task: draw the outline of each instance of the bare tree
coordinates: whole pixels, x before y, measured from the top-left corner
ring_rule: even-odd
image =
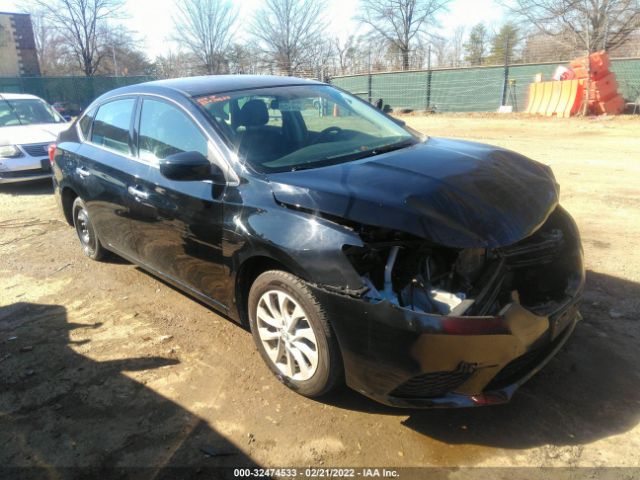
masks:
[[[619,47],[628,41],[631,35],[640,28],[640,3],[636,0],[515,0],[511,2],[505,2],[504,6],[536,28],[540,32],[549,35],[565,35],[570,34],[577,48],[591,52],[597,51],[601,49],[607,50]]]
[[[459,67],[462,63],[462,58],[464,50],[465,26],[458,26],[453,31],[450,37],[446,37],[439,35],[431,35],[431,43],[435,55],[436,65],[439,67]]]
[[[154,66],[156,75],[165,78],[172,78],[190,76],[199,73],[199,67],[195,67],[199,62],[191,53],[182,51],[176,51],[168,50],[165,54],[157,57],[156,58]]]
[[[260,50],[255,44],[243,42],[243,44],[234,44],[228,49],[227,58],[229,66],[229,72],[235,74],[256,74],[260,72],[260,65],[262,62]]]
[[[257,11],[250,28],[251,33],[260,43],[264,51],[281,72],[292,75],[300,72],[303,66],[309,67],[310,55],[321,41],[323,33],[326,27],[322,14],[325,4],[323,0],[265,0],[265,6]]]
[[[180,0],[177,4],[178,13],[174,19],[177,39],[184,43],[190,52],[201,61],[208,74],[220,73],[225,64],[225,53],[231,42],[238,16],[237,9],[227,0]]]
[[[141,44],[140,39],[131,31],[122,26],[118,26],[101,33],[101,35],[109,46],[110,50],[110,54],[105,56],[96,73],[100,75],[113,75],[117,76],[138,75],[149,75],[153,73],[154,69],[143,50],[137,47]]]
[[[410,64],[410,51],[414,45],[425,32],[427,26],[434,23],[436,13],[444,9],[451,0],[361,0],[359,8],[363,13],[355,18],[362,23],[369,26],[374,34],[383,38],[399,52],[402,57],[402,69],[407,70]]]
[[[440,35],[432,35],[431,44],[433,52],[435,59],[434,66],[438,67],[442,67],[447,66],[447,55],[450,48],[450,39]]]
[[[35,45],[42,75],[59,75],[62,73],[68,73],[69,69],[67,51],[64,45],[64,41],[56,31],[47,21],[41,9],[34,9],[29,12],[31,16]]]
[[[450,61],[450,65],[453,67],[460,67],[464,50],[465,26],[459,26],[454,29],[453,34],[451,38]]]
[[[310,71],[306,72],[306,76],[314,77],[321,81],[325,81],[336,71],[335,52],[334,44],[329,40],[321,40],[312,44],[309,51],[309,61]]]
[[[87,76],[93,76],[97,71],[103,58],[108,54],[109,49],[105,42],[103,32],[108,31],[107,26],[108,21],[122,17],[121,13],[125,0],[31,0],[32,5],[40,9],[44,20],[50,24],[64,40],[66,45],[72,53],[82,73]]]
[[[334,48],[336,54],[339,71],[342,75],[346,74],[349,68],[352,64],[353,57],[356,50],[356,41],[353,35],[350,35],[343,43],[339,38],[335,38],[333,42]]]
[[[552,36],[535,30],[524,38],[524,44],[522,50],[522,61],[526,63],[551,62],[565,62],[580,55],[584,54],[584,50],[578,51],[569,35],[564,35],[560,34]]]

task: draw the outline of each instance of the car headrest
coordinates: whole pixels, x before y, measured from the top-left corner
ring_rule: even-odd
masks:
[[[269,120],[269,116],[267,107],[264,101],[258,99],[254,99],[247,102],[243,105],[239,113],[239,120],[238,124],[247,127],[253,127],[266,125]]]

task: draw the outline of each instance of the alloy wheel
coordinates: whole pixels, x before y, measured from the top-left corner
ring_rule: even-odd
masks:
[[[76,228],[78,236],[81,242],[84,249],[89,253],[93,252],[95,249],[95,243],[91,225],[87,211],[83,207],[77,211],[76,218]]]
[[[266,353],[282,375],[292,380],[303,381],[310,379],[316,372],[318,365],[318,345],[316,336],[305,312],[298,302],[288,294],[279,290],[269,290],[262,295],[258,301],[256,314],[258,334]]]

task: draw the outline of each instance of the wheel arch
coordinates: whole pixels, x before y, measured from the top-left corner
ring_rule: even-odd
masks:
[[[71,187],[65,186],[61,191],[61,198],[62,208],[65,219],[70,226],[74,226],[72,207],[75,200],[79,195]]]
[[[235,300],[239,318],[243,326],[248,327],[249,323],[248,309],[247,306],[250,289],[256,278],[263,273],[270,270],[279,270],[300,276],[298,273],[293,271],[283,263],[270,256],[262,255],[257,255],[248,258],[241,264],[236,275],[235,290]]]

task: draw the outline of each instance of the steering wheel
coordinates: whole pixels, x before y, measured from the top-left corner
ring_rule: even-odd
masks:
[[[322,143],[325,141],[329,140],[329,135],[333,135],[333,136],[337,135],[342,132],[342,128],[335,126],[331,126],[327,128],[326,128],[320,132],[317,138],[313,143],[313,144]]]

